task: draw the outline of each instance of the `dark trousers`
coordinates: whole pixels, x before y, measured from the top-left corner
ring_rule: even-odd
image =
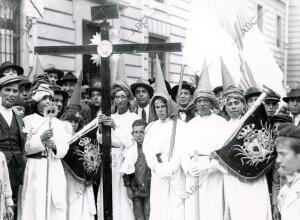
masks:
[[[18,207],[17,209],[18,201],[19,189],[22,184],[23,180],[24,169],[23,164],[21,166],[16,163],[15,164],[14,157],[13,159],[8,165],[9,174],[11,186],[12,192],[12,198],[15,206],[14,211],[14,219],[16,220],[17,218],[17,213]]]
[[[150,211],[150,196],[146,197],[142,197],[136,196],[133,199],[133,207],[134,213],[136,220],[147,220],[149,219]]]

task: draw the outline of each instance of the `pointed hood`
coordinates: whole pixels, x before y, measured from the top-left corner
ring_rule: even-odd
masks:
[[[172,118],[177,117],[178,113],[178,109],[177,105],[171,98],[166,87],[166,86],[158,56],[156,54],[156,71],[155,82],[154,95],[150,103],[150,117],[149,121],[153,121],[158,119],[154,109],[154,101],[161,97],[165,99],[167,101],[168,109],[168,114],[169,118]]]
[[[232,86],[236,86],[236,84],[229,71],[222,58],[221,56],[220,58],[221,66],[222,81],[223,87],[223,89],[225,92],[228,88]]]
[[[209,77],[209,72],[208,74],[206,59],[205,59],[203,63],[201,74],[200,74],[197,88],[193,96],[193,104],[200,97],[209,99],[213,105],[213,106],[217,108],[219,105],[219,103],[215,95],[212,90],[212,88]]]
[[[81,90],[83,78],[83,71],[81,71],[77,81],[73,92],[68,104],[67,109],[71,109],[75,110],[79,112],[81,111]]]
[[[197,90],[206,91],[212,91],[212,87],[210,82],[208,70],[207,65],[206,59],[204,59],[202,68],[198,83]]]
[[[123,60],[123,56],[120,56],[119,60],[118,61],[117,71],[116,78],[115,82],[112,84],[111,95],[113,98],[117,92],[121,90],[125,91],[125,92],[128,96],[130,100],[133,99],[133,95],[130,88],[129,83],[128,83],[125,69],[125,65]]]
[[[225,99],[231,98],[236,98],[242,100],[244,100],[244,91],[236,86],[235,82],[232,77],[222,58],[223,57],[220,57],[221,67],[222,81],[223,85],[224,95],[223,95]]]
[[[157,54],[156,56],[156,71],[155,82],[155,86],[154,88],[155,94],[158,93],[163,93],[167,95],[169,94],[165,84],[165,79],[164,81],[163,73],[161,67],[161,65]]]
[[[43,68],[38,54],[36,54],[36,58],[35,69],[35,75],[39,75],[44,74],[44,69]]]

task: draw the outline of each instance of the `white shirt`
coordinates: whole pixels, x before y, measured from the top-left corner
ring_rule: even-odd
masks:
[[[7,123],[10,128],[10,126],[12,121],[13,113],[12,108],[8,109],[4,107],[1,105],[0,106],[0,113],[3,117]]]
[[[281,219],[284,220],[296,220],[300,219],[300,173],[296,173],[292,175],[291,175],[287,178],[287,182],[280,190],[278,197],[278,204],[279,210],[281,214]]]
[[[293,121],[295,126],[297,126],[299,124],[300,120],[300,114],[299,114],[295,116],[294,117]]]
[[[148,104],[146,107],[142,108],[138,106],[138,110],[137,111],[138,117],[139,115],[141,119],[142,117],[142,110],[144,109],[146,113],[146,120],[148,123],[149,119],[149,111],[150,113],[149,108],[150,105]]]

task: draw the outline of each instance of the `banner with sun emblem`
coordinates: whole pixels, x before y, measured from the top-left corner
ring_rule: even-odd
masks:
[[[79,180],[88,184],[92,183],[94,180],[98,180],[100,176],[101,152],[99,144],[97,142],[96,135],[98,126],[80,137],[71,144],[70,144],[68,153],[63,159],[64,164],[74,177]]]
[[[265,110],[263,105],[261,105],[253,112],[239,128],[232,138],[220,149],[213,153],[230,173],[245,181],[254,180],[263,175],[272,165],[275,161],[276,155],[274,140],[274,136],[271,129],[271,124],[270,124]]]

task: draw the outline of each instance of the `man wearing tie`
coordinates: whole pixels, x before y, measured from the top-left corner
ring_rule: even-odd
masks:
[[[148,81],[142,78],[141,78],[131,85],[132,94],[133,93],[136,99],[138,105],[137,112],[136,112],[144,121],[148,123],[149,121],[149,116],[150,110],[149,105],[151,97],[153,96],[154,90]]]
[[[287,103],[290,110],[293,116],[293,124],[297,126],[298,125],[300,125],[300,89],[298,88],[291,90],[287,97],[283,97],[283,101],[285,101]]]
[[[195,115],[195,107],[194,105],[190,105],[195,89],[195,87],[189,83],[185,81],[182,82],[182,87],[180,92],[178,101],[179,111],[179,118],[183,121],[187,122],[192,119]],[[172,88],[171,93],[172,98],[176,103],[177,99],[177,96],[179,85],[176,85]]]

